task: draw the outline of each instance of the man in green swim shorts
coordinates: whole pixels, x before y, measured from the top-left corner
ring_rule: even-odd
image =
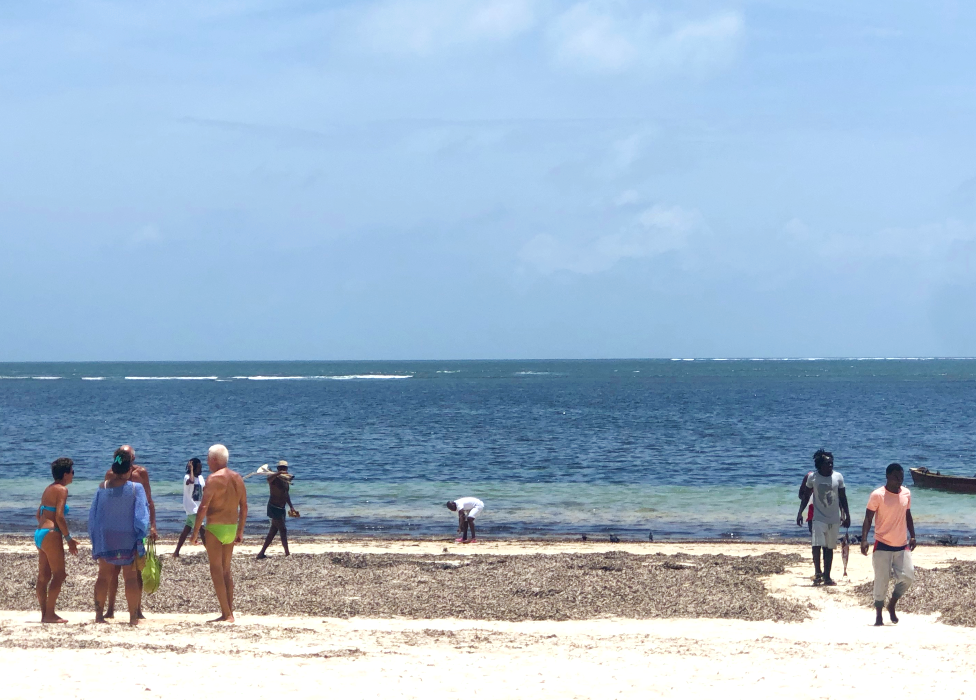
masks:
[[[203,492],[203,497],[197,512],[190,543],[197,545],[202,524],[206,521],[205,530],[213,536],[205,538],[204,545],[208,555],[211,576],[222,615],[211,622],[234,622],[233,605],[234,587],[231,568],[231,560],[235,544],[241,543],[248,510],[246,490],[242,476],[227,467],[229,454],[225,446],[218,444],[209,448],[207,461],[210,474]]]

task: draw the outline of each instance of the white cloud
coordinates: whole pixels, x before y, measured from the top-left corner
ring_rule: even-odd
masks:
[[[738,13],[722,12],[697,20],[677,20],[666,17],[640,3],[603,0],[589,0],[574,5],[555,20],[547,31],[556,60],[582,69],[597,72],[618,72],[638,67],[660,70],[685,68],[702,69],[727,62],[734,52],[742,33],[744,22]]]
[[[691,235],[702,226],[701,216],[696,212],[676,206],[669,207],[656,205],[641,212],[638,217],[621,231],[599,237],[590,241],[579,242],[563,241],[549,234],[539,234],[525,244],[519,254],[520,260],[544,274],[550,274],[563,270],[580,274],[592,274],[608,270],[622,260],[648,258],[685,248]]]
[[[453,46],[507,40],[532,28],[536,22],[535,3],[531,0],[453,0],[449,2],[434,0],[385,0],[369,7],[360,19],[355,33],[363,44],[379,53],[427,55]]]

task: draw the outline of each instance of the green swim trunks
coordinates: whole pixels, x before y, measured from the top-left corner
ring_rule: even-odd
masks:
[[[185,522],[185,526],[192,529],[194,527],[196,515],[192,514],[187,516]]]
[[[215,536],[220,543],[225,545],[233,543],[236,538],[237,530],[237,524],[216,524],[206,523],[205,530]]]

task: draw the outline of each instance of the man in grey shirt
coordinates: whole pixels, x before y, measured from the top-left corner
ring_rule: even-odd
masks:
[[[841,524],[847,529],[850,525],[850,517],[844,479],[840,473],[833,470],[833,455],[821,449],[814,454],[815,471],[808,475],[805,485],[806,489],[797,517],[797,526],[802,526],[803,513],[810,498],[813,498],[814,512],[812,524],[812,549],[815,573],[814,585],[836,585],[831,576],[833,551],[837,544]],[[821,570],[821,550],[823,550],[823,569]]]

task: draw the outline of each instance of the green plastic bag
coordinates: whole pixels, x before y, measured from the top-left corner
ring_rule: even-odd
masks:
[[[142,570],[143,588],[144,595],[150,595],[156,591],[159,587],[161,578],[161,571],[162,565],[156,553],[154,541],[149,540],[146,549],[145,565]]]

